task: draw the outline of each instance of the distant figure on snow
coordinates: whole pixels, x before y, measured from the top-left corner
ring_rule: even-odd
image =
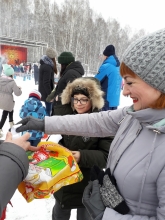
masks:
[[[52,107],[52,103],[46,101],[47,96],[49,95],[54,88],[54,73],[57,74],[56,62],[55,58],[56,54],[54,49],[52,48],[47,48],[46,53],[46,55],[43,55],[41,58],[40,62],[39,77],[39,84],[38,89],[42,96],[41,99],[41,101],[44,101],[45,103],[47,115],[49,116],[51,115]]]
[[[61,101],[61,95],[63,91],[66,87],[68,83],[68,82],[72,82],[74,79],[82,77],[84,74],[84,69],[82,65],[79,61],[75,61],[75,58],[71,52],[62,52],[58,58],[58,63],[61,64],[60,78],[58,82],[55,90],[47,97],[47,101],[52,101],[53,98],[53,109],[62,104]]]
[[[37,62],[33,64],[34,75],[35,85],[38,85],[39,77],[39,64]]]
[[[120,63],[116,55],[115,54],[115,47],[112,45],[108,45],[103,52],[103,62],[99,69],[98,74],[94,77],[96,78],[100,81],[102,89],[103,90],[105,94],[104,98],[105,100],[105,104],[103,108],[102,109],[103,111],[110,110],[116,110],[119,105],[120,98],[121,86],[122,79],[120,75],[119,70]]]
[[[13,78],[14,73],[14,69],[9,65],[8,64],[4,64],[3,67],[3,74],[5,74],[0,77],[0,109],[2,109],[3,110],[1,119],[0,124],[0,137],[4,136],[3,135],[3,133],[2,129],[4,125],[8,115],[9,115],[9,118],[10,128],[14,125],[13,118],[13,112],[15,101],[14,102],[13,91],[16,96],[20,96],[22,93],[21,89],[15,82]]]

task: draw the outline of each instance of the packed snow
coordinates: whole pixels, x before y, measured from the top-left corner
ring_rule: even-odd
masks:
[[[50,220],[51,218],[52,209],[55,203],[55,200],[53,196],[52,196],[48,199],[33,200],[32,202],[28,203],[26,201],[18,191],[17,189],[14,195],[11,200],[13,206],[12,208],[9,204],[7,207],[7,220]],[[18,76],[15,80],[18,86],[21,86],[22,90],[22,95],[18,97],[14,96],[15,100],[14,115],[14,121],[15,123],[19,121],[20,120],[19,115],[19,111],[24,102],[28,97],[29,93],[32,89],[38,89],[38,85],[35,85],[34,80],[33,78],[29,79],[26,79],[26,81],[23,81],[23,78]],[[132,103],[131,99],[122,95],[122,90],[121,92],[120,107],[127,106],[131,104],[133,104]],[[0,139],[4,139],[9,127],[8,117],[3,128],[4,136]],[[53,141],[57,142],[61,136],[57,135],[51,135],[50,140]],[[76,220],[76,210],[72,210],[70,220]],[[1,116],[2,110],[0,110],[0,118]]]

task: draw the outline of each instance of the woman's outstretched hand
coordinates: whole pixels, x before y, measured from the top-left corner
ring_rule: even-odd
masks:
[[[20,132],[30,130],[35,130],[44,132],[45,127],[44,124],[44,119],[37,119],[31,116],[29,116],[25,118],[18,122],[17,125],[19,124],[23,124],[20,127],[16,128],[16,132]]]

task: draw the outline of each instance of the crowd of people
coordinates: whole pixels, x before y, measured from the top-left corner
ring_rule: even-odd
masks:
[[[15,64],[11,64],[12,69],[13,67],[14,72],[13,77],[16,78],[17,76],[22,77],[24,81],[27,79],[35,78],[34,79],[35,85],[38,85],[39,75],[39,70],[40,66],[39,62],[19,62],[19,60],[15,60]],[[5,59],[1,62],[2,58],[0,56],[0,76],[4,74],[3,67],[3,65],[8,63],[8,61],[9,60]]]
[[[20,112],[22,120],[18,122],[17,132],[24,132],[23,136],[13,140],[10,131],[7,135],[5,140],[0,146],[0,173],[2,180],[0,184],[0,215],[14,193],[18,185],[26,176],[28,168],[28,162],[25,150],[38,150],[37,144],[40,138],[34,143],[27,131],[37,134],[61,134],[62,138],[59,143],[70,150],[81,170],[84,177],[81,182],[66,186],[54,193],[55,203],[52,212],[52,220],[70,220],[71,209],[77,209],[77,220],[93,220],[165,220],[165,195],[164,190],[165,168],[165,150],[164,146],[165,136],[165,76],[164,72],[165,64],[165,28],[138,39],[130,44],[119,61],[115,53],[115,45],[107,45],[103,51],[103,62],[95,77],[83,77],[84,71],[82,64],[76,60],[72,52],[64,51],[57,58],[56,51],[52,48],[47,48],[46,53],[40,59],[38,86],[38,91],[31,91]],[[7,68],[9,72],[0,78],[0,83],[12,81],[13,86],[10,91],[0,92],[11,96],[15,87],[19,91],[15,93],[21,96],[21,90],[12,78],[13,73],[8,64],[4,69],[4,74]],[[122,108],[118,108],[120,97],[122,77],[124,81],[123,95],[132,98],[133,104]],[[32,112],[36,112],[36,108],[28,107],[34,102],[39,104],[43,110],[42,117],[33,117]],[[56,59],[60,65],[60,78],[56,86],[54,86],[54,74],[57,74]],[[13,111],[14,105],[10,108],[2,109],[7,112],[5,117]],[[7,172],[11,173],[13,181],[9,181]],[[1,86],[0,90],[6,88],[8,86]],[[38,102],[42,101],[45,106]],[[37,145],[32,148],[32,144]],[[4,163],[6,168],[4,173]]]

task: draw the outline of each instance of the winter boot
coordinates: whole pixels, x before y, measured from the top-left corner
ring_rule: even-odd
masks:
[[[12,122],[9,122],[10,126],[10,128],[12,128],[14,124],[13,120]]]
[[[1,128],[0,131],[0,138],[3,137],[3,132]]]

